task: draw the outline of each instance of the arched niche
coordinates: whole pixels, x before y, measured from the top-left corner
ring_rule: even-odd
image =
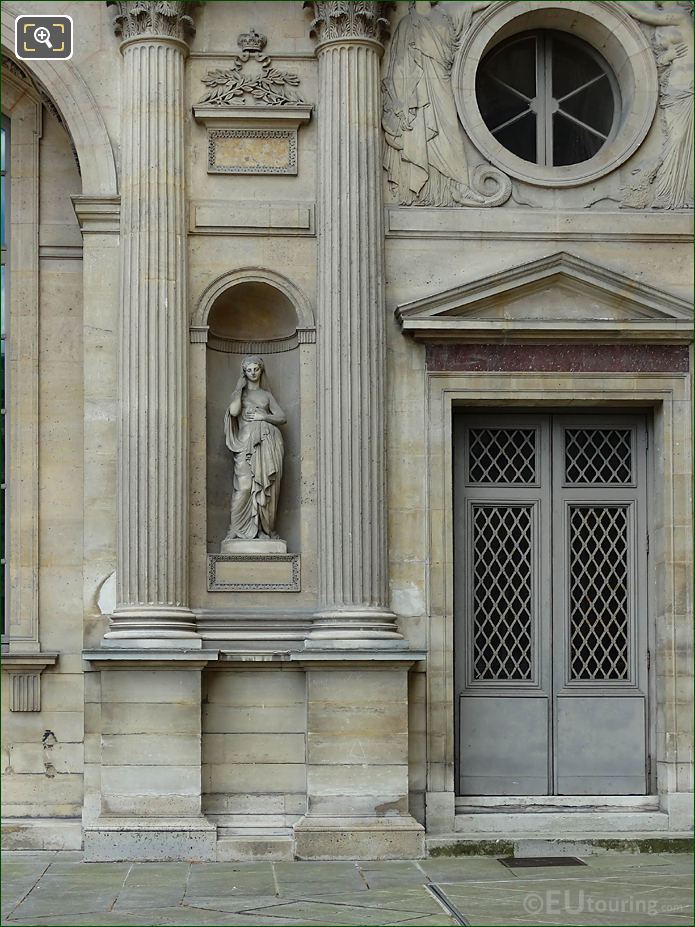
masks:
[[[191,327],[191,341],[206,343],[206,385],[207,553],[218,553],[228,528],[233,472],[233,458],[225,443],[223,424],[225,412],[241,372],[241,361],[246,354],[259,354],[264,359],[269,387],[286,415],[287,423],[281,427],[285,448],[284,463],[276,530],[292,552],[300,552],[301,541],[300,481],[301,445],[299,345],[313,340],[313,315],[288,282],[259,272],[241,272],[224,276],[209,287],[200,303]]]

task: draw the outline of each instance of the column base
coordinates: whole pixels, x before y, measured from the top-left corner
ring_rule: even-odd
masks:
[[[212,861],[216,860],[216,826],[204,817],[158,818],[128,818],[103,816],[84,826],[84,862],[151,861],[186,861],[191,862]]]
[[[194,648],[202,648],[202,641],[197,631],[195,614],[188,607],[138,605],[117,607],[110,618],[110,629],[104,636],[104,646],[132,646],[137,642],[138,647],[151,647],[162,646],[163,641],[168,646]]]
[[[315,613],[311,630],[306,640],[306,647],[324,649],[335,647],[342,649],[363,647],[367,644],[370,649],[383,647],[388,649],[397,648],[406,649],[409,645],[398,630],[396,615],[386,608],[356,608],[354,609],[322,609]]]
[[[380,817],[323,817],[307,815],[294,826],[296,858],[306,860],[320,860],[353,859],[366,860],[408,859],[422,858],[425,854],[424,828],[409,815],[401,815],[388,818]]]

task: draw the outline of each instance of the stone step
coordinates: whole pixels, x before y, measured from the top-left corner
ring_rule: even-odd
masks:
[[[292,833],[286,830],[270,831],[255,828],[232,830],[225,827],[223,835],[218,837],[216,857],[218,862],[254,860],[290,861],[294,859],[294,841]]]

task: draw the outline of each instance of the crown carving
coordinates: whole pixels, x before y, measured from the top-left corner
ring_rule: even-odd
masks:
[[[267,37],[259,33],[253,27],[249,32],[240,34],[238,37],[237,43],[242,52],[257,53],[263,51],[267,43]]]

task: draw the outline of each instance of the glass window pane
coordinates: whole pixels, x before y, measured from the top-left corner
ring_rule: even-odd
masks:
[[[480,74],[476,82],[476,94],[482,116],[489,129],[493,132],[499,126],[528,109],[528,104],[523,100],[509,91],[485,74]]]
[[[603,74],[595,83],[573,95],[560,104],[561,110],[566,112],[607,136],[612,128],[614,112],[614,100],[607,75]]]
[[[604,144],[603,140],[572,122],[558,112],[553,118],[553,166],[560,166],[580,163],[592,157]]]
[[[0,169],[4,172],[6,168],[5,161],[5,155],[6,133],[4,126],[3,125],[1,129],[0,140]]]
[[[595,58],[589,53],[573,42],[566,42],[554,35],[552,39],[552,52],[553,96],[557,99],[576,89],[602,73],[602,69]]]
[[[522,39],[511,42],[498,51],[493,51],[487,61],[482,63],[482,69],[486,70],[492,75],[530,98],[536,97],[536,36],[529,36]]]
[[[0,332],[4,340],[5,333],[5,267],[4,264],[0,266],[0,277],[1,297],[0,320]],[[3,342],[3,351],[4,349],[4,341]]]
[[[507,149],[524,160],[532,162],[537,162],[536,139],[536,114],[528,113],[513,124],[495,133],[495,138]]]
[[[0,233],[1,245],[4,249],[6,245],[6,228],[5,224],[6,214],[6,176],[2,175],[0,179],[1,215],[0,216]]]

